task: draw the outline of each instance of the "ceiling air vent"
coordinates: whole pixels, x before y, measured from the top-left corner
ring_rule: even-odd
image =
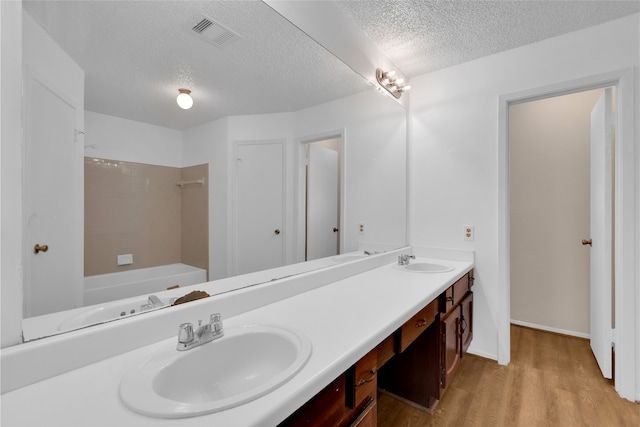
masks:
[[[206,16],[201,14],[195,20],[195,25],[190,25],[189,28],[204,40],[217,46],[223,47],[239,38],[239,35],[230,30]]]

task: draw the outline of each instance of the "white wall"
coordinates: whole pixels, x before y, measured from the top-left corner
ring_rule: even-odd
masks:
[[[411,101],[410,168],[410,243],[414,245],[451,247],[476,250],[475,329],[471,351],[497,359],[499,321],[505,309],[499,305],[509,297],[499,293],[501,264],[498,255],[500,222],[505,220],[499,210],[499,126],[499,96],[632,67],[636,67],[634,81],[638,82],[639,48],[639,14],[487,57],[412,79]],[[462,227],[465,223],[476,225],[476,237],[474,242],[463,242]],[[636,153],[635,165],[636,175],[627,175],[626,186],[637,184],[638,158]],[[629,295],[638,312],[637,279],[635,295]],[[634,343],[627,353],[633,356],[640,344]],[[636,130],[640,125],[637,113],[634,119]],[[627,211],[639,208],[636,200]],[[635,257],[636,274],[640,268]],[[638,96],[636,92],[634,105],[638,105]],[[635,326],[640,329],[636,315]],[[637,134],[633,138],[638,145]]]
[[[182,167],[181,132],[177,130],[89,111],[85,111],[85,156],[155,165],[175,167]]]
[[[0,271],[1,305],[1,348],[21,343],[22,307],[22,184],[22,71],[22,3],[14,1],[0,1],[0,52],[1,56],[0,83],[1,100],[0,109],[0,183],[2,197],[0,201],[0,232],[1,240],[0,253],[1,267]]]
[[[228,186],[229,180],[228,155],[229,151],[228,140],[228,117],[199,126],[182,132],[182,151],[183,167],[206,163],[209,163],[209,180],[207,184],[209,192],[209,280],[221,279],[228,276],[228,262],[229,256],[227,248],[228,234]]]
[[[346,237],[343,251],[357,250],[359,241],[406,244],[406,111],[394,102],[372,90],[293,113],[233,116],[184,131],[182,135],[182,167],[209,161],[210,167],[210,262],[212,279],[225,277],[230,273],[232,187],[234,143],[244,141],[286,140],[286,179],[287,183],[285,217],[286,264],[297,262],[295,253],[297,188],[295,181],[301,179],[296,172],[298,158],[295,144],[303,137],[340,131],[345,131],[346,191],[346,223],[343,227]],[[357,235],[357,222],[364,222],[367,227],[366,235]]]
[[[511,320],[520,324],[585,337],[590,335],[589,247],[581,245],[581,240],[590,236],[590,122],[591,112],[603,89],[589,91],[512,105],[509,112],[510,194]]]
[[[340,225],[344,244],[340,251],[347,252],[358,250],[358,241],[381,243],[396,243],[401,245],[406,243],[406,111],[394,101],[383,96],[376,91],[372,90],[299,111],[296,115],[296,135],[298,139],[344,129],[344,146],[343,161],[347,163],[343,178],[345,182],[345,204],[341,207],[345,212],[345,223]],[[358,234],[358,223],[365,223],[365,235]]]

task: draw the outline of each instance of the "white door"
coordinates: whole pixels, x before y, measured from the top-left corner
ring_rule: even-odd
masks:
[[[234,262],[236,274],[244,274],[284,265],[284,192],[283,143],[241,143],[237,145],[236,168],[236,176],[235,231],[236,239]]]
[[[338,183],[338,152],[334,150],[311,143],[309,147],[307,182],[307,203],[306,216],[307,220],[306,241],[306,260],[312,260],[338,254],[339,230]]]
[[[605,378],[612,378],[611,344],[612,340],[612,313],[612,194],[613,190],[612,175],[613,126],[612,111],[612,97],[611,88],[604,90],[591,113],[591,174],[590,229],[592,245],[590,252],[590,324],[591,348]]]
[[[77,256],[81,243],[78,237],[78,224],[82,228],[82,185],[77,185],[78,172],[82,167],[82,149],[76,140],[76,108],[40,81],[30,76],[28,80],[26,107],[26,146],[24,192],[25,238],[24,317],[30,317],[74,308],[82,305],[82,258]],[[36,244],[42,246],[43,250],[34,250]]]

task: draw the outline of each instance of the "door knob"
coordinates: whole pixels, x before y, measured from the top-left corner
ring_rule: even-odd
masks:
[[[339,228],[335,227],[334,226],[333,231],[335,233],[339,231]]]
[[[583,239],[582,241],[582,245],[587,245],[592,246],[592,239]]]
[[[34,249],[34,254],[38,254],[40,252],[47,252],[49,248],[48,249],[48,245],[45,245],[35,244]]]
[[[280,229],[275,229],[274,233],[277,235],[279,235],[281,233]]]

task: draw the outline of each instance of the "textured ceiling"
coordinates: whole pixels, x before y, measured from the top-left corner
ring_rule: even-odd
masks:
[[[335,1],[338,5],[398,67],[406,76],[413,77],[485,56],[581,29],[632,14],[640,11],[640,1],[559,1],[555,0],[537,1],[437,1],[412,0],[370,0],[366,1]]]
[[[371,88],[362,78],[261,1],[86,1],[24,1],[24,8],[62,47],[85,71],[85,109],[97,112],[177,129],[186,129],[224,116],[294,111]],[[189,29],[198,21],[199,14],[203,14],[238,34],[240,38],[221,48],[205,41]],[[181,110],[174,101],[180,87],[191,89],[194,105],[191,110]]]
[[[230,115],[294,111],[368,89],[363,79],[261,1],[36,1],[23,1],[24,8],[76,61],[85,71],[85,109],[177,129],[184,129]],[[336,2],[404,73],[411,77],[632,14],[640,10],[639,1],[477,1],[365,0]],[[222,48],[203,41],[189,30],[202,13],[238,34],[240,38]],[[182,86],[193,91],[194,107],[187,111],[177,108],[175,97]]]

